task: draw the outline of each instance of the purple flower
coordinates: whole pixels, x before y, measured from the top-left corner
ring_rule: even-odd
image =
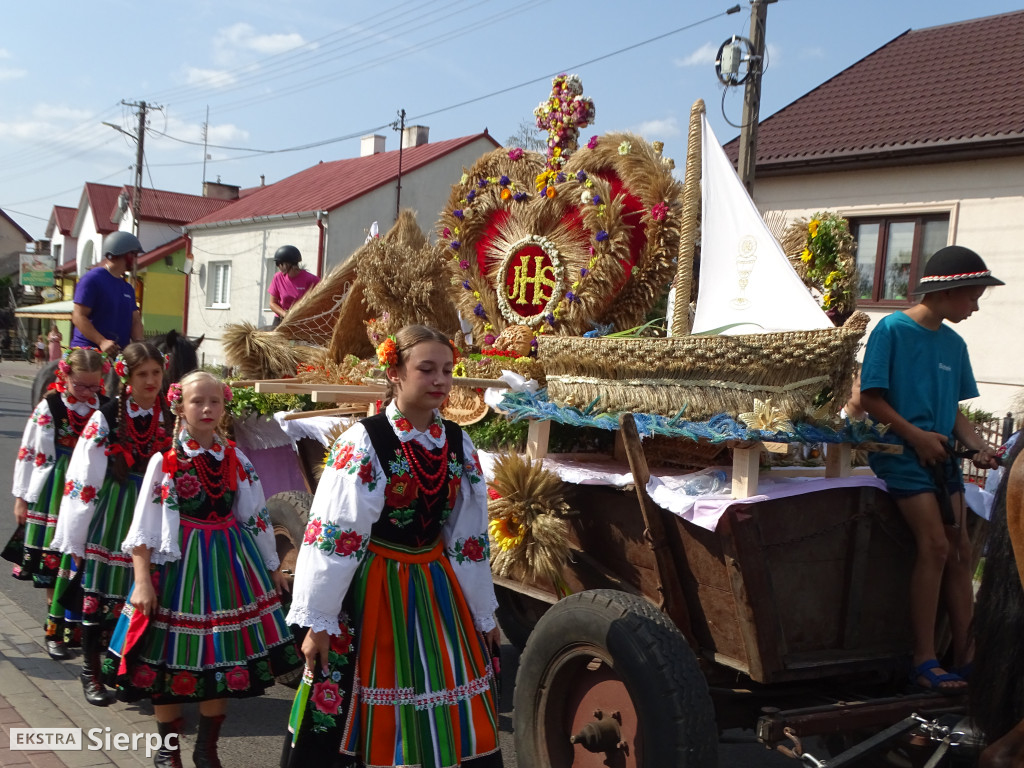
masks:
[[[602,242],[608,239],[609,236],[606,230],[601,230],[596,233],[595,238],[597,242]]]
[[[452,240],[450,244],[450,246],[453,250],[457,250],[459,249],[461,244],[460,241],[456,240]]]
[[[482,178],[477,181],[477,183],[478,187],[483,188],[487,186],[489,182],[487,178]]]
[[[517,147],[509,150],[508,154],[509,158],[513,161],[518,161],[523,157],[525,153],[523,149]]]
[[[467,193],[466,198],[468,202],[470,202],[475,199],[476,193],[474,190],[471,190]]]
[[[601,197],[597,194],[593,194],[592,199],[592,204],[597,205],[601,203]]]
[[[583,182],[587,180],[587,175],[585,171],[581,170],[577,172],[576,177],[579,182]]]
[[[502,186],[507,186],[510,182],[510,178],[506,175],[502,175],[499,179],[498,183]]]
[[[553,314],[553,313],[550,312],[546,314],[545,319],[548,324],[553,326],[555,322],[555,318]]]
[[[556,175],[556,182],[560,183],[565,181],[566,177],[564,173],[560,172]]]
[[[591,136],[587,144],[587,149],[593,149],[597,147],[598,137],[595,135]]]
[[[512,197],[514,201],[521,201],[527,197],[527,193],[523,192],[515,192]]]
[[[573,291],[568,291],[565,296],[566,300],[571,303],[575,301],[576,300],[576,296]]]
[[[463,284],[464,289],[469,290],[471,289],[470,283],[467,281],[463,281],[462,286]]]
[[[487,334],[484,338],[484,344],[488,346],[493,345],[496,339],[496,337],[492,334]]]
[[[460,261],[460,268],[465,270],[469,268],[469,262],[464,259]]]
[[[589,272],[590,271],[586,268],[581,268],[580,273],[582,277],[588,276]]]
[[[486,317],[486,313],[481,303],[477,303],[474,308],[474,314],[479,317]]]
[[[461,220],[464,216],[462,209],[456,209],[452,212],[454,217]]]
[[[533,349],[537,349],[538,345],[538,341],[535,337],[531,342],[531,348]]]

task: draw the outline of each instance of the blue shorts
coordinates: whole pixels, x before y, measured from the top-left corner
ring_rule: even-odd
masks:
[[[901,499],[908,498],[925,493],[933,493],[937,490],[933,484],[930,488],[917,489],[904,489],[889,487],[887,486],[888,493],[895,499]],[[958,494],[963,494],[965,490],[962,480],[948,481],[946,485],[948,493],[952,497]]]

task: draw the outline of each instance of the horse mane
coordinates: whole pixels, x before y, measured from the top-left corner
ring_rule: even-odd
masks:
[[[165,375],[165,384],[177,382],[186,374],[198,368],[199,363],[196,351],[204,339],[205,335],[194,341],[172,329],[161,340],[153,340],[158,349],[165,354],[170,354],[170,366]]]
[[[1024,630],[1024,591],[1018,571],[1007,525],[1007,490],[1011,474],[1009,470],[1024,448],[1024,435],[1017,440],[1005,462],[1006,468],[995,497],[989,531],[983,579],[978,595],[973,624],[976,648],[970,684],[970,711],[977,724],[985,733],[990,744],[1009,732],[1024,716],[1024,654],[1020,651]]]

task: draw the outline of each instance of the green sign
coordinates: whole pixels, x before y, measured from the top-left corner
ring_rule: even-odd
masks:
[[[55,257],[50,254],[23,253],[19,255],[20,265],[20,285],[25,286],[48,287],[55,285],[54,274],[56,263]]]

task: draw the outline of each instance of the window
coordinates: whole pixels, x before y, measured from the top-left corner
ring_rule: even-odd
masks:
[[[231,266],[230,262],[210,262],[209,267],[209,282],[208,295],[211,308],[229,308],[230,288]]]
[[[850,218],[850,226],[854,241],[854,258],[858,276],[857,297],[859,302],[901,305],[912,301],[911,291],[917,284],[928,258],[948,243],[949,213],[931,215]]]

